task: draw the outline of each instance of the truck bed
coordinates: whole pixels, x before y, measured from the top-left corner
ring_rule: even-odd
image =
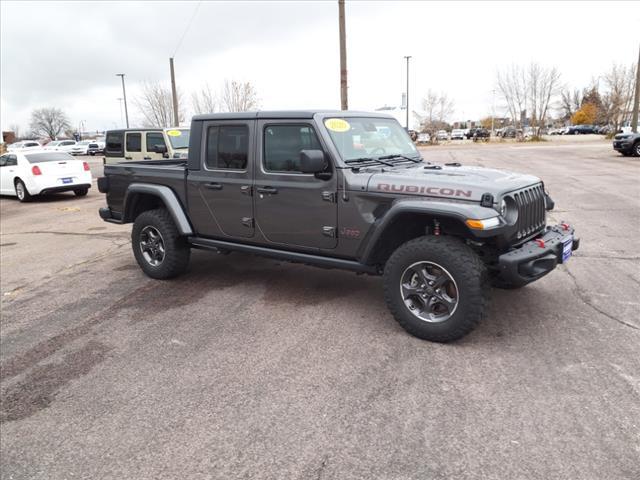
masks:
[[[114,213],[122,215],[122,207],[125,193],[130,185],[136,183],[155,184],[169,187],[176,195],[182,204],[186,206],[186,188],[187,164],[186,160],[170,159],[157,160],[130,161],[104,165],[104,173],[109,183],[107,201]]]

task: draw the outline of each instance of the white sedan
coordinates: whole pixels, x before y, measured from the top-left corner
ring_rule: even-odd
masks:
[[[7,151],[20,151],[37,149],[41,149],[43,147],[36,141],[22,141],[11,144],[7,147]]]
[[[86,196],[92,184],[92,176],[88,163],[75,159],[69,154],[62,152],[39,150],[40,151],[10,152],[0,156],[0,194],[16,196],[22,202],[29,201],[32,196],[56,192],[72,191],[78,196]]]
[[[63,140],[59,141],[52,141],[45,145],[44,150],[60,151],[70,153],[73,148],[77,143],[73,140]]]
[[[81,141],[73,145],[68,153],[69,153],[73,155],[88,155],[88,153],[89,145],[93,142],[89,141]]]

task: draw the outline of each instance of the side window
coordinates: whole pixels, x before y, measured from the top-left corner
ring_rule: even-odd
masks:
[[[7,158],[5,164],[7,166],[17,166],[17,157],[14,155],[7,155]]]
[[[213,126],[208,128],[207,137],[206,167],[213,169],[226,169],[245,170],[247,166],[248,156],[248,146],[249,130],[247,126],[243,125],[236,125],[232,126]]]
[[[147,152],[154,152],[156,146],[161,147],[166,147],[165,141],[162,132],[147,132],[146,135],[146,146]]]
[[[287,172],[291,173],[300,172],[300,150],[321,149],[321,147],[314,130],[310,125],[272,125],[266,127],[264,131],[264,167],[267,172]]]
[[[6,162],[8,155],[3,155],[1,156],[0,157],[0,167],[2,167],[6,166]]]
[[[108,132],[106,136],[106,156],[123,156],[123,140],[124,132]]]
[[[141,133],[136,133],[126,132],[126,152],[141,152]]]

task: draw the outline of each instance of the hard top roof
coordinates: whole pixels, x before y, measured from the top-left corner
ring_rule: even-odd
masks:
[[[298,119],[310,119],[318,114],[324,117],[328,116],[345,117],[353,117],[360,116],[373,117],[394,118],[393,116],[378,112],[343,111],[339,110],[283,110],[279,111],[260,111],[238,112],[215,113],[196,115],[192,120],[196,121],[219,120],[234,120],[257,119],[287,119],[291,118]]]

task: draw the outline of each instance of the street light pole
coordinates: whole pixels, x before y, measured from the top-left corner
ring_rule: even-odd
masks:
[[[639,52],[638,63],[636,69],[636,81],[634,97],[634,103],[632,113],[632,120],[631,124],[632,132],[640,133],[638,129],[638,113],[640,101],[640,49]]]
[[[403,56],[406,60],[406,126],[407,132],[409,129],[409,62],[410,58],[413,58],[410,56]]]
[[[124,100],[120,97],[116,99],[120,102],[119,103],[120,110],[121,124],[120,123],[121,127],[124,123],[124,120],[122,106],[122,100]]]
[[[121,73],[120,74],[116,74],[116,76],[120,76],[121,77],[123,93],[124,104],[126,123],[126,127],[129,128],[129,124],[128,113],[126,95],[125,85],[124,78],[125,74]]]
[[[494,88],[492,91],[492,108],[491,127],[491,136],[495,135],[494,127],[495,111],[495,94],[496,92]]]
[[[341,110],[348,110],[347,70],[346,47],[346,38],[345,15],[345,4],[344,0],[338,0],[339,8],[339,33],[340,55],[340,84],[341,106]]]

